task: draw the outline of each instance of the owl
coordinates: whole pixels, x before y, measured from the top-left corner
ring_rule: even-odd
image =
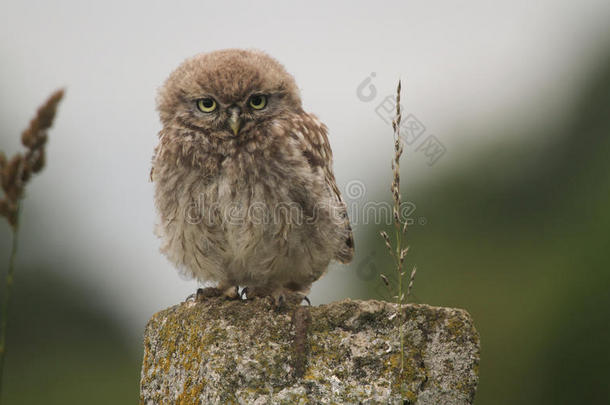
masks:
[[[157,105],[162,126],[152,162],[151,178],[155,185],[154,199],[160,217],[156,232],[161,240],[161,250],[183,274],[202,283],[215,283],[201,295],[238,298],[239,286],[244,287],[247,297],[271,297],[278,306],[291,296],[305,297],[313,283],[325,273],[331,261],[350,263],[355,249],[346,207],[336,183],[332,167],[332,154],[327,135],[327,128],[315,116],[304,111],[295,80],[279,62],[261,51],[230,49],[201,54],[186,60],[171,74],[159,91]]]

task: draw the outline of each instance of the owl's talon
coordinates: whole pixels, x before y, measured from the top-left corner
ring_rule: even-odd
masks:
[[[222,296],[227,299],[231,300],[240,299],[239,289],[238,286],[233,286],[226,288],[220,287],[219,289],[222,291],[221,296]]]
[[[195,301],[198,302],[203,302],[210,298],[214,298],[219,297],[223,294],[222,293],[219,288],[213,287],[208,287],[204,288],[198,288],[196,293],[195,294]]]

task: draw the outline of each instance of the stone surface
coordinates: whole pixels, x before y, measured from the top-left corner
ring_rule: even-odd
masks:
[[[144,404],[197,404],[201,403],[272,404],[341,404],[345,403],[386,404],[470,404],[473,400],[478,379],[479,338],[469,314],[463,310],[410,304],[403,307],[402,328],[404,336],[404,366],[401,374],[401,352],[396,306],[387,302],[346,300],[316,307],[289,307],[278,313],[267,300],[237,301],[212,299],[203,303],[185,303],[157,313],[148,323],[145,333],[140,402]]]

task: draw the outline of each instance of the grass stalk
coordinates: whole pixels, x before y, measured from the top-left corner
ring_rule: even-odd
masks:
[[[400,104],[401,94],[401,83],[399,80],[396,93],[396,111],[395,116],[392,122],[394,146],[394,154],[392,162],[393,177],[391,187],[393,202],[394,245],[385,231],[380,233],[390,254],[394,259],[397,278],[395,299],[397,310],[396,320],[397,324],[400,346],[400,369],[398,374],[399,384],[402,388],[401,380],[405,369],[405,338],[403,330],[404,318],[404,307],[411,293],[413,286],[416,272],[416,268],[413,268],[408,281],[408,285],[405,277],[404,264],[409,248],[406,244],[406,237],[408,218],[401,218],[400,172],[400,161],[403,151],[404,145],[400,133],[400,126],[402,117]],[[381,277],[387,287],[391,288],[387,277],[382,274]]]
[[[25,194],[25,187],[31,179],[33,175],[39,173],[45,167],[45,148],[48,138],[47,133],[53,123],[57,108],[64,95],[64,90],[58,90],[52,94],[38,110],[26,129],[21,133],[21,142],[25,148],[25,153],[17,153],[8,159],[0,150],[0,187],[4,193],[0,201],[0,216],[6,219],[12,231],[12,245],[6,277],[1,311],[0,330],[0,404],[2,400],[4,370],[7,350],[7,343],[10,303],[13,290],[16,259],[18,248],[18,238],[20,207]]]
[[[2,312],[0,335],[0,404],[2,403],[3,383],[3,374],[6,355],[6,344],[9,313],[10,303],[12,295],[12,289],[14,281],[14,275],[15,265],[18,247],[18,239],[19,221],[18,220],[13,228],[12,237],[12,246],[9,260],[9,264],[4,287],[4,297],[2,305]]]

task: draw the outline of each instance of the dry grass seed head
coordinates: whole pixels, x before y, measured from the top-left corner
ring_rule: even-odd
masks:
[[[64,94],[64,90],[58,90],[52,94],[42,106],[38,109],[36,114],[22,134],[21,139],[22,143],[26,148],[25,154],[18,153],[8,160],[4,154],[0,152],[0,182],[5,196],[0,202],[0,216],[4,216],[13,227],[17,225],[18,202],[23,197],[25,186],[30,179],[32,174],[40,172],[45,165],[45,151],[44,147],[47,141],[47,131],[52,125],[58,105]]]

